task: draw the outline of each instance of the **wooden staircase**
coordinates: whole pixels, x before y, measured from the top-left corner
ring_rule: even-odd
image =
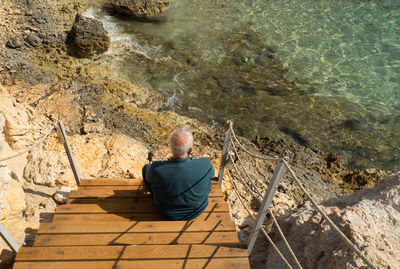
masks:
[[[57,269],[72,268],[96,269],[109,268],[160,268],[164,269],[175,268],[249,268],[247,250],[240,248],[235,227],[230,218],[228,206],[223,199],[223,195],[216,183],[212,183],[212,189],[209,196],[209,205],[201,215],[192,221],[169,221],[163,218],[155,209],[151,199],[141,180],[131,181],[95,179],[97,180],[83,180],[78,190],[71,192],[67,204],[58,206],[55,213],[52,223],[42,223],[35,239],[33,247],[23,247],[19,249],[14,266],[15,269],[53,268]]]

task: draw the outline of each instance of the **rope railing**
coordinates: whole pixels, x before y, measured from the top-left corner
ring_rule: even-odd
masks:
[[[302,267],[284,235],[271,209],[268,209],[271,216],[280,236],[289,251],[290,254],[294,260],[298,268],[302,269]],[[234,154],[229,154],[230,159],[233,166],[238,175],[240,181],[252,195],[260,204],[262,203],[260,198],[258,197],[262,197],[261,191],[254,185],[253,185],[256,189],[258,191],[258,195],[252,191],[250,187],[245,182],[238,169],[232,156]],[[250,182],[254,183],[253,182],[248,174],[246,170],[243,165],[242,169],[246,172],[245,173],[249,178]],[[240,156],[236,155],[238,158],[238,160],[240,160]],[[232,146],[234,146],[234,143],[232,143]],[[235,151],[237,153],[236,148]]]
[[[243,199],[239,193],[238,189],[237,189],[236,185],[232,179],[232,178],[228,169],[227,172],[227,173],[234,190],[241,203],[245,209],[248,213],[251,218],[255,221],[256,219],[254,215],[253,215],[248,207],[244,202]],[[263,227],[262,226],[261,230],[264,234],[270,243],[277,252],[280,257],[285,263],[288,267],[290,269],[294,269],[283,255],[276,245],[270,237]]]
[[[269,196],[273,195],[276,190],[276,188],[284,173],[284,169],[282,169],[282,165],[289,170],[290,174],[301,190],[311,202],[331,227],[339,236],[354,252],[358,254],[365,263],[371,268],[377,269],[358,248],[355,244],[353,244],[318,205],[304,187],[285,158],[280,158],[264,156],[255,154],[246,149],[240,142],[233,129],[232,122],[234,121],[229,121],[229,125],[228,132],[230,141],[226,141],[224,151],[228,151],[231,146],[235,152],[233,154],[232,150],[229,154],[225,154],[225,160],[220,161],[225,165],[228,157],[232,165],[237,174],[238,178],[253,197],[260,201],[259,197],[263,196],[253,181],[245,168],[236,148],[240,148],[244,152],[252,157],[264,160],[278,161],[279,173],[275,171],[274,175],[267,192]],[[265,197],[263,203],[264,208],[261,208],[256,219],[244,202],[228,169],[227,170],[229,179],[242,205],[253,219],[256,220],[251,237],[257,236],[257,229],[260,229],[266,236],[268,240],[288,267],[292,268],[291,266],[273,242],[263,227],[262,223],[265,219],[265,215],[267,211],[271,214],[272,219],[277,228],[278,232],[296,263],[299,268],[302,268],[285,237],[275,217],[269,207],[273,197]],[[243,178],[236,164],[237,160],[255,191],[252,190]],[[250,253],[255,242],[255,238],[250,238],[249,245],[249,251]],[[237,156],[235,161],[232,156]],[[225,171],[222,167],[220,171]]]
[[[15,158],[28,152],[32,150],[37,147],[44,142],[47,137],[55,130],[56,126],[56,124],[53,124],[53,125],[43,137],[38,140],[33,144],[27,148],[12,155],[7,157],[1,158],[0,161],[1,162],[11,159]]]
[[[15,158],[24,154],[32,150],[42,144],[51,133],[56,129],[57,131],[59,142],[64,145],[65,150],[76,180],[78,187],[80,183],[80,179],[76,164],[70,146],[62,121],[57,121],[53,125],[46,134],[29,147],[10,156],[6,157],[0,159],[0,162],[2,162]],[[0,235],[9,247],[15,252],[17,252],[19,247],[11,236],[5,228],[0,223]]]

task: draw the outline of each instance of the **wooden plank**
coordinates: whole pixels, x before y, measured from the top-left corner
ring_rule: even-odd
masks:
[[[81,187],[77,190],[69,192],[69,198],[94,198],[115,197],[150,197],[150,192],[146,189],[141,186],[108,186],[94,187],[90,186],[88,187]]]
[[[118,198],[127,197],[146,197],[150,196],[150,192],[142,186],[86,186],[82,186],[77,190],[71,191],[69,197],[70,199],[79,198],[93,198],[114,197]],[[220,189],[216,188],[212,188],[209,194],[209,197],[223,197],[224,195]]]
[[[221,246],[229,246],[231,247],[238,246],[238,238],[236,232],[186,232],[182,233],[121,233],[99,234],[70,234],[66,235],[62,234],[41,235],[37,235],[33,246],[86,246],[127,245],[145,245],[172,244],[217,244]]]
[[[127,222],[134,221],[155,221],[166,220],[166,218],[156,212],[154,213],[130,213],[108,214],[55,214],[53,218],[53,222],[76,222],[80,223],[87,222],[114,222],[129,221]]]
[[[236,227],[230,219],[228,214],[221,217],[216,214],[211,214],[207,221],[197,219],[189,221],[143,221],[121,222],[114,222],[111,226],[109,222],[83,223],[67,223],[63,222],[47,223],[42,223],[37,234],[68,233],[108,233],[131,232],[172,232],[187,231],[191,232],[198,231],[209,231],[213,230],[220,231],[236,231]]]
[[[61,205],[56,208],[56,213],[84,213],[88,214],[101,213],[137,213],[154,212],[158,212],[155,208],[151,199],[145,199],[137,198],[137,203],[129,203],[125,204],[117,203],[109,203],[106,201],[93,204],[73,204]],[[224,201],[222,198],[210,198],[209,203],[204,212],[217,211],[229,211],[228,205]]]
[[[96,179],[81,179],[80,186],[115,186],[134,185],[144,185],[142,180],[141,178],[123,179],[116,179],[102,178],[98,178]]]
[[[111,225],[107,222],[102,223],[98,222],[94,223],[42,223],[37,233],[38,234],[57,234],[64,233],[62,234],[75,233],[119,233],[124,232],[128,233],[137,232],[175,232],[186,231],[191,232],[198,231],[196,232],[207,231],[236,231],[236,228],[230,218],[218,219],[213,218],[206,221],[195,220],[187,221],[144,221],[122,222],[115,222]]]
[[[113,261],[87,261],[55,262],[15,262],[13,269],[55,269],[53,268],[61,269],[111,269],[109,268],[128,269],[137,268],[141,269],[148,268],[179,269],[183,268],[188,269],[196,269],[200,268],[215,269],[240,268],[242,269],[249,268],[249,263],[247,258],[215,258],[211,259],[179,259],[157,260]]]
[[[113,179],[103,178],[100,178],[96,179],[81,179],[80,186],[114,186],[135,185],[144,185],[143,183],[143,179],[139,178],[129,179]],[[217,185],[218,183],[217,181],[213,180],[211,181],[212,185]]]
[[[16,258],[16,261],[47,261],[90,260],[127,260],[160,259],[172,259],[195,258],[221,258],[248,257],[247,250],[240,248],[232,248],[209,245],[143,245],[139,246],[90,246],[68,247],[22,247]]]
[[[53,218],[53,223],[57,223],[66,222],[71,223],[100,222],[120,222],[143,221],[166,221],[167,219],[156,212],[157,213],[130,213],[108,214],[55,214]],[[221,219],[226,217],[230,217],[229,212],[206,212],[208,213],[203,213],[196,218],[197,219],[205,220],[209,218],[214,218]]]

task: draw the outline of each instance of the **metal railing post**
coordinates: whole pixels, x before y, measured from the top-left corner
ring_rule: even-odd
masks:
[[[248,243],[248,247],[247,249],[249,254],[251,253],[257,238],[259,232],[262,226],[270,205],[274,196],[276,190],[283,176],[286,167],[283,161],[279,160],[275,168],[273,176],[269,184],[266,194],[264,198],[260,209],[257,215]]]
[[[225,142],[221,159],[219,172],[218,179],[218,187],[221,188],[223,179],[225,166],[227,162],[227,157],[230,144],[232,131],[231,130],[231,126],[233,126],[233,122],[232,120],[228,120],[225,125],[224,127],[226,134],[225,138]]]
[[[19,247],[18,245],[2,224],[0,224],[0,234],[3,239],[12,250],[16,253],[18,252]]]
[[[58,121],[57,127],[57,131],[59,138],[60,143],[62,143],[67,154],[68,159],[72,169],[76,182],[79,187],[80,183],[80,176],[74,158],[68,139],[66,133],[64,126],[62,122],[63,121]]]

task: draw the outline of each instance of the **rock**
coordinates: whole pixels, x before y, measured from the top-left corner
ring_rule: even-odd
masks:
[[[147,161],[146,159],[148,154],[147,149],[137,141],[125,135],[120,134],[106,135],[102,135],[94,133],[84,135],[78,135],[70,136],[69,139],[81,178],[98,178],[102,177],[113,178],[141,178],[141,169]],[[31,152],[28,157],[28,163],[25,168],[24,173],[25,179],[36,184],[48,186],[73,186],[76,184],[67,158],[63,147],[57,140],[55,135],[47,140],[41,150],[36,150]]]
[[[1,154],[4,145],[4,140],[3,129],[5,125],[5,119],[4,115],[0,114],[0,152]],[[0,155],[0,157],[1,156],[3,155]]]
[[[12,38],[11,38],[7,41],[6,46],[6,47],[14,49],[22,47],[23,44],[20,38],[14,37]]]
[[[42,42],[42,40],[37,36],[33,34],[28,34],[25,39],[25,40],[30,46],[35,47],[39,46]]]
[[[5,119],[5,124],[4,129],[5,139],[10,146],[15,150],[23,149],[33,144],[38,139],[42,137],[47,130],[49,130],[49,126],[43,126],[46,120],[43,116],[33,112],[29,107],[18,103],[9,95],[3,95],[0,99],[0,114],[4,115]]]
[[[324,203],[322,208],[358,248],[366,255],[370,262],[378,268],[400,268],[400,170],[384,178],[372,189],[364,189],[357,192],[355,194],[329,200]],[[320,214],[307,203],[305,207],[289,217],[280,220],[284,233],[304,268],[328,269],[345,268],[366,268],[366,265],[356,253],[350,249],[322,218]],[[265,268],[287,268],[272,248],[268,250],[268,255]],[[278,241],[278,247],[283,251],[283,255],[288,254],[282,241]]]
[[[35,209],[32,205],[28,205],[24,213],[24,216],[26,220],[28,220],[34,216],[35,216]]]
[[[24,193],[20,183],[12,177],[14,176],[11,170],[6,165],[2,164],[0,167],[0,222],[19,246],[24,242],[26,223],[23,217],[23,213],[26,207]],[[0,240],[0,251],[1,255],[0,264],[0,268],[12,268],[10,267],[6,267],[7,264],[12,264],[14,256],[10,249],[3,240]]]
[[[107,32],[104,28],[101,22],[91,18],[87,18],[79,14],[75,18],[75,22],[70,33],[70,38],[72,43],[72,47],[75,52],[82,57],[89,57],[107,51],[110,45],[110,39]]]
[[[55,193],[54,198],[54,200],[59,204],[65,204],[67,202],[71,188],[69,187],[63,186]]]
[[[169,0],[110,0],[107,6],[108,6],[114,10],[119,13],[126,14],[135,17],[147,17],[164,12],[169,4]]]
[[[14,176],[13,172],[5,165],[1,165],[0,168],[0,180],[1,184],[0,195],[0,222],[3,223],[16,218],[21,219],[26,206],[24,194],[21,184],[17,180],[13,178]]]
[[[378,181],[378,179],[383,177],[386,173],[378,169],[364,169],[366,170],[356,171],[352,171],[348,174],[344,176],[345,186],[354,190],[358,190],[362,188],[370,188],[375,186],[375,185]]]

